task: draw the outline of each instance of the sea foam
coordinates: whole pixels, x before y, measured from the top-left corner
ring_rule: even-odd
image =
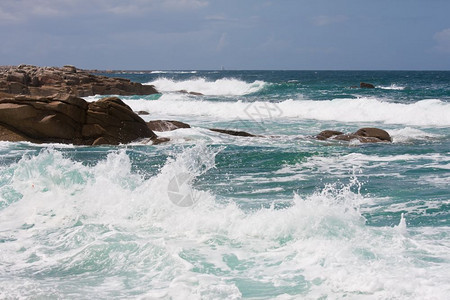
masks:
[[[404,90],[408,87],[402,86],[400,86],[396,84],[392,84],[389,86],[377,86],[377,88],[379,88],[387,90]]]
[[[164,78],[159,78],[154,81],[147,83],[148,84],[154,85],[157,90],[164,93],[171,92],[176,92],[183,90],[190,92],[196,92],[212,96],[236,96],[250,94],[258,91],[264,87],[267,83],[263,81],[256,81],[249,83],[238,79],[228,78],[218,79],[214,81],[211,81],[204,78],[194,78],[187,80],[183,80],[179,81],[162,77]]]
[[[188,97],[182,97],[171,95],[164,95],[157,101],[125,101],[135,110],[146,110],[155,115],[172,116],[201,117],[222,120],[234,120],[238,119],[259,121],[264,122],[283,118],[310,119],[324,121],[353,122],[380,122],[386,124],[402,124],[406,125],[446,127],[450,125],[450,103],[435,99],[425,100],[412,103],[396,103],[384,101],[374,98],[346,99],[338,99],[321,101],[305,100],[287,100],[277,103],[262,101],[248,102],[240,100],[233,102],[205,101]]]
[[[254,211],[245,211],[233,202],[218,201],[213,193],[199,190],[192,181],[189,187],[197,192],[198,201],[192,207],[177,207],[169,198],[167,190],[171,179],[181,172],[189,172],[194,178],[205,174],[215,166],[215,157],[222,151],[201,144],[172,153],[157,175],[146,178],[133,171],[131,160],[126,150],[112,151],[95,165],[86,165],[73,161],[55,149],[45,149],[38,155],[25,157],[10,166],[2,166],[1,170],[21,197],[0,210],[1,239],[0,278],[5,284],[0,287],[0,296],[18,298],[72,295],[81,298],[91,295],[93,289],[101,298],[142,296],[165,298],[206,298],[275,297],[287,293],[315,298],[331,295],[340,297],[367,295],[377,298],[427,298],[430,294],[443,299],[449,289],[445,264],[435,265],[421,257],[431,249],[449,260],[442,238],[437,244],[415,240],[408,235],[407,215],[398,220],[398,226],[377,228],[366,226],[359,205],[368,200],[359,193],[359,185],[355,176],[348,185],[332,184],[310,195],[294,195],[290,206],[283,209],[264,208]]]

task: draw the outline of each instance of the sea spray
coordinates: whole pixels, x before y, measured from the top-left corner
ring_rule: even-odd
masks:
[[[159,78],[146,84],[154,85],[158,91],[165,93],[170,92],[177,92],[182,91],[202,93],[202,94],[212,96],[234,96],[250,94],[259,91],[267,84],[263,81],[246,82],[235,78],[226,78],[210,81],[204,78],[194,78],[187,80],[178,81],[168,78]]]
[[[400,124],[412,126],[450,126],[450,104],[439,100],[424,100],[409,104],[387,102],[373,98],[351,99],[335,99],[327,101],[307,100],[296,100],[290,99],[275,103],[260,101],[249,102],[242,99],[234,102],[194,100],[188,96],[178,95],[164,95],[157,101],[135,100],[124,101],[135,110],[143,110],[151,112],[156,116],[160,115],[169,117],[198,118],[220,120],[253,120],[255,116],[247,111],[250,104],[254,107],[276,106],[277,114],[261,114],[257,116],[267,121],[274,121],[282,119],[331,121],[356,123],[361,122],[379,122],[385,124]]]
[[[211,192],[199,191],[199,201],[191,207],[179,207],[170,201],[167,191],[170,178],[181,172],[188,172],[198,177],[214,167],[214,157],[220,152],[203,144],[185,149],[170,157],[156,176],[146,179],[132,172],[129,156],[125,149],[110,152],[105,159],[91,166],[75,162],[53,149],[44,150],[36,156],[25,157],[16,164],[12,184],[23,192],[23,198],[0,211],[2,232],[10,237],[2,243],[1,268],[0,277],[10,283],[1,287],[1,294],[16,297],[69,295],[80,298],[95,289],[100,298],[141,296],[156,297],[206,297],[210,298],[269,297],[292,295],[324,296],[330,293],[337,296],[367,294],[377,297],[419,297],[424,296],[424,279],[431,277],[438,281],[444,272],[432,273],[423,268],[417,269],[403,254],[409,247],[403,236],[398,236],[396,227],[373,228],[367,226],[359,210],[360,203],[368,200],[360,194],[360,186],[356,177],[352,177],[348,185],[329,185],[311,195],[295,195],[290,206],[283,209],[264,208],[254,211],[244,211],[232,202],[220,204]],[[406,275],[409,281],[399,282]],[[58,277],[57,281],[47,279]],[[13,258],[14,264],[7,263]]]

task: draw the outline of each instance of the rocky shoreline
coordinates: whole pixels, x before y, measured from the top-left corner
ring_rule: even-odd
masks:
[[[146,95],[159,93],[152,85],[144,85],[122,78],[116,78],[98,75],[94,75],[90,73],[72,66],[65,66],[61,68],[51,67],[40,67],[28,65],[20,65],[16,67],[3,67],[0,71],[0,92],[16,95],[40,96],[44,97],[53,96],[62,96],[69,95],[79,97],[83,97],[97,95]]]
[[[153,86],[132,82],[127,79],[109,77],[91,74],[72,66],[65,66],[61,68],[51,67],[41,67],[26,65],[20,65],[16,67],[0,67],[0,140],[7,141],[28,141],[36,143],[54,142],[81,145],[123,144],[145,138],[157,143],[162,141],[135,112],[118,98],[114,97],[105,98],[98,101],[89,103],[80,97],[99,95],[146,95],[159,93]]]
[[[56,67],[40,67],[27,65],[0,67],[0,141],[27,141],[35,143],[65,143],[77,145],[110,145],[125,144],[141,139],[146,139],[155,144],[167,141],[169,139],[158,137],[153,131],[160,132],[174,130],[181,128],[191,128],[188,124],[177,121],[161,120],[146,122],[118,97],[107,97],[94,102],[88,102],[80,97],[99,95],[147,95],[159,93],[153,86],[132,82],[127,79],[95,75],[72,66]],[[345,134],[341,132],[327,130],[322,132],[315,137],[319,140],[331,139],[345,141],[356,139],[363,143],[392,142],[391,138],[386,131],[375,128],[363,128],[354,133]],[[213,128],[209,130],[219,133],[244,137],[264,137],[259,135],[254,135],[247,132]],[[191,93],[195,95],[202,95],[198,93]]]

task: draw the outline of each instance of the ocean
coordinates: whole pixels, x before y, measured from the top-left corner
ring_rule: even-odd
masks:
[[[143,120],[177,120],[190,124],[191,128],[156,133],[171,140],[157,146],[142,140],[127,145],[90,147],[66,145],[0,142],[0,299],[449,299],[450,286],[450,72],[418,71],[173,71],[123,72],[105,74],[153,85],[162,93],[157,95],[121,97],[134,111],[148,111]],[[313,137],[324,129],[353,132],[362,127],[377,127],[385,130],[394,138],[392,143],[368,143],[318,140]],[[233,136],[211,131],[207,128],[247,131],[258,137]],[[353,88],[361,82],[373,83],[376,89]],[[84,98],[92,102],[102,96]]]

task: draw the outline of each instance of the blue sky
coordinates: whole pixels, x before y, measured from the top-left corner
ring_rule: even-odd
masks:
[[[218,69],[222,66],[228,69],[388,70],[450,70],[450,0],[278,0],[267,1],[263,0],[36,0],[0,0],[0,65],[32,64],[46,66],[59,66],[70,64],[83,68],[114,69]]]

